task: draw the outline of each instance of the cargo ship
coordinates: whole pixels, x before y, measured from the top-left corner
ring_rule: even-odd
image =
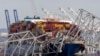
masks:
[[[81,32],[81,31],[78,32],[79,29],[77,25],[74,24],[70,21],[66,20],[62,20],[58,18],[45,18],[41,19],[37,18],[39,19],[25,18],[24,21],[22,21],[15,23],[12,24],[9,29],[10,29],[9,33],[12,34],[12,33],[16,33],[25,31],[29,31],[33,33],[32,34],[35,36],[40,36],[44,34],[49,34],[46,36],[42,36],[41,38],[37,39],[42,42],[43,41],[48,41],[58,38],[64,38],[63,37],[63,35],[67,35],[72,38],[72,37],[76,36],[74,35],[80,36]],[[75,55],[75,53],[81,50],[83,51],[85,48],[83,44],[84,43],[81,39],[79,42],[80,43],[66,43],[68,42],[66,41],[71,42],[71,40],[66,39],[65,44],[62,45],[66,47],[62,47],[64,48],[62,52],[57,51],[56,48],[53,47],[53,48],[52,47],[54,44],[50,43],[49,44],[52,49],[53,49],[54,48],[55,49],[56,53],[46,54],[41,54],[44,56],[52,56],[50,55],[55,56],[56,54],[57,52],[58,54],[58,56],[71,56]],[[60,36],[60,32],[62,35],[62,36]],[[62,41],[61,39],[59,42]],[[58,35],[58,36],[57,38],[57,33]],[[56,45],[60,45],[58,44],[56,44]],[[8,44],[11,45],[13,44]],[[59,35],[58,33],[59,32]]]
[[[82,18],[81,19],[82,15],[80,18],[80,14],[79,15],[77,19],[75,20],[78,20],[73,23],[72,21],[59,19],[60,18],[51,18],[49,17],[41,19],[42,18],[34,16],[34,18],[27,17],[22,21],[17,21],[16,23],[12,23],[8,29],[9,29],[8,33],[10,34],[8,35],[7,36],[7,40],[3,41],[5,42],[0,42],[1,43],[5,45],[1,48],[0,53],[1,56],[85,56],[83,55],[88,56],[84,54],[89,53],[85,51],[87,51],[87,50],[86,46],[90,46],[89,45],[90,43],[90,41],[88,45],[84,39],[82,39],[84,36],[81,35],[88,30],[90,30],[90,28],[90,27],[85,24],[85,23],[92,25],[89,22],[87,23],[87,21],[93,22],[89,20],[85,21],[85,16]],[[82,13],[84,11],[88,13],[88,12],[84,10],[83,9],[79,10],[82,12],[79,12]],[[92,45],[91,44],[92,48],[94,48],[98,46],[98,44],[95,45],[97,46],[92,46],[93,45],[93,42]],[[92,15],[92,19],[96,18],[95,16],[90,13],[89,14]],[[84,28],[87,27],[89,28]],[[93,30],[95,29],[93,29],[91,28]],[[87,35],[89,35],[88,33]],[[86,38],[86,36],[84,37]],[[94,35],[94,32],[93,33]]]

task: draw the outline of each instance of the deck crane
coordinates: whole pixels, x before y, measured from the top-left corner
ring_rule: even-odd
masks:
[[[73,18],[71,17],[70,16],[65,10],[66,9],[60,8],[59,8],[61,12],[65,14],[67,16],[68,20],[72,20],[70,21],[74,22]]]
[[[48,18],[52,18],[53,16],[51,12],[44,8],[41,9],[44,11],[44,14],[45,12]]]
[[[70,12],[71,13],[75,16],[78,16],[78,14],[73,8],[69,7],[68,9]]]
[[[7,26],[8,31],[9,31],[9,27],[11,23],[10,21],[9,12],[6,8],[5,13]]]
[[[15,8],[13,11],[14,14],[15,22],[18,22],[19,21],[17,11]]]

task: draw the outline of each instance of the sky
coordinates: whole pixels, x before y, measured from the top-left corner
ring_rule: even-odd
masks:
[[[44,15],[44,11],[43,13],[42,8],[45,8],[54,13],[60,14],[61,12],[59,10],[60,7],[64,7],[62,8],[67,9],[68,7],[72,7],[74,10],[78,11],[78,9],[82,8],[90,12],[99,17],[100,17],[99,14],[100,16],[100,0],[0,0],[0,28],[7,28],[6,25],[6,24],[5,12],[4,12],[6,8],[9,12],[11,23],[15,22],[14,21],[14,19],[13,10],[16,9],[18,13],[19,19],[20,20],[25,20],[23,19],[27,16],[33,17],[35,15],[39,15],[37,16],[43,17]]]

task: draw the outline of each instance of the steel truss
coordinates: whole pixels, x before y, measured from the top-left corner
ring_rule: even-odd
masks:
[[[1,52],[2,54],[0,55],[4,56],[8,56],[6,55],[11,56],[26,56],[30,55],[35,56],[36,55],[40,56],[52,53],[56,53],[60,52],[60,50],[61,46],[60,48],[61,44],[60,46],[61,40],[59,40],[59,38],[48,40],[48,39],[44,41],[41,40],[41,38],[46,37],[44,38],[48,38],[48,34],[44,34],[39,36],[34,36],[30,31],[27,31],[23,32],[15,33],[7,35],[7,39],[8,38],[6,41],[2,42],[0,42],[0,44],[4,44],[5,45],[1,48]]]
[[[99,31],[97,31],[100,27],[100,18],[99,18],[91,13],[83,9],[80,9],[80,12],[77,18],[76,17],[75,25],[76,23],[79,27],[81,31],[82,30],[81,38],[85,40],[85,45],[87,48],[87,53],[94,53],[98,51],[98,48],[100,51],[99,47],[100,49],[99,45],[100,47],[99,41],[100,43],[100,40],[98,40],[100,37],[100,36],[97,37],[98,34],[96,33]],[[81,37],[76,37],[79,38]],[[75,37],[75,39],[76,39],[76,38]],[[100,55],[100,54],[99,53],[99,55]],[[87,56],[88,56],[88,55],[87,54]]]

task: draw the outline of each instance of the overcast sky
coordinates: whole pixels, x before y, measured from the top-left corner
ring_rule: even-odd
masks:
[[[57,8],[62,7],[66,9],[69,7],[71,7],[77,11],[78,11],[78,9],[82,8],[89,11],[94,14],[98,16],[99,18],[100,16],[99,17],[100,13],[100,0],[0,0],[0,28],[6,28],[6,23],[4,10],[6,9],[10,10],[9,11],[11,22],[14,22],[13,11],[15,9],[17,9],[19,18],[21,20],[25,19],[23,18],[27,16],[33,17],[34,15],[38,15],[42,17],[43,17],[43,11],[40,9],[45,8],[54,13],[59,13],[59,9]]]

